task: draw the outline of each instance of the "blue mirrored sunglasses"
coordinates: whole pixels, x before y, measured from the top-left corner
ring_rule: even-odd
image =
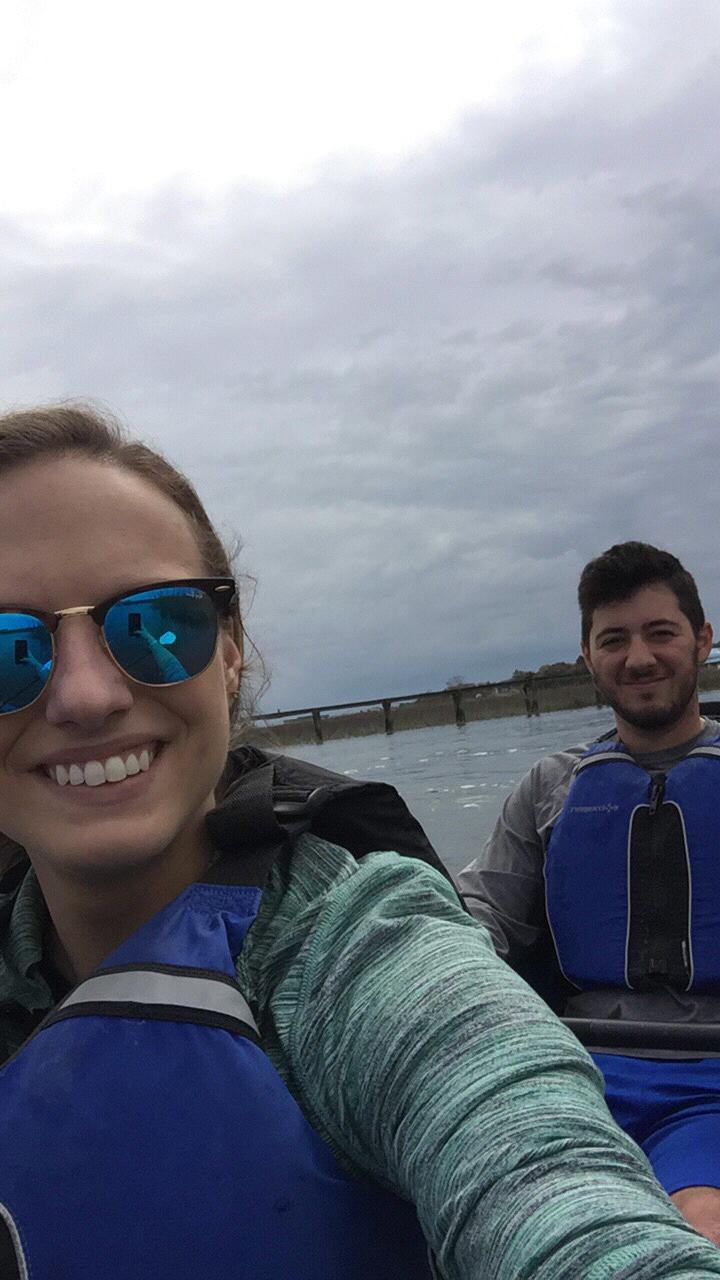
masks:
[[[230,617],[237,590],[232,578],[209,578],[161,582],[117,595],[97,605],[72,607],[51,614],[19,606],[0,606],[0,714],[11,714],[29,707],[41,696],[52,675],[55,662],[55,633],[61,619],[73,615],[88,615],[100,629],[108,654],[126,676],[140,684],[161,687],[179,684],[202,673],[213,659],[217,642],[219,616]]]

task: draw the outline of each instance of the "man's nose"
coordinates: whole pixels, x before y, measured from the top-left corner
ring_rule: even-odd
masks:
[[[73,723],[88,728],[100,727],[114,712],[128,710],[133,704],[132,686],[106,652],[98,626],[88,617],[70,617],[62,620],[55,634],[56,656],[55,667],[48,690],[45,711],[48,720],[56,725]]]
[[[641,635],[635,635],[631,637],[625,660],[626,665],[636,668],[642,668],[654,666],[655,661],[655,655],[653,649]]]

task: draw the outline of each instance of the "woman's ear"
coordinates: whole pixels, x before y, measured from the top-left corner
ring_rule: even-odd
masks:
[[[229,697],[234,700],[238,694],[243,667],[243,656],[242,649],[231,634],[226,631],[222,639],[226,689]]]

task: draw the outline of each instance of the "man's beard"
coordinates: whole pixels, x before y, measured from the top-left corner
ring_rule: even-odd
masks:
[[[645,710],[626,706],[617,694],[613,695],[594,678],[597,691],[619,717],[634,728],[641,730],[667,729],[679,721],[686,711],[697,691],[697,686],[699,663],[696,657],[690,672],[680,688],[675,698],[669,705],[649,708]]]

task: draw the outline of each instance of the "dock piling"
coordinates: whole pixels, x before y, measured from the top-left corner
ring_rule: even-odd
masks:
[[[462,689],[458,688],[450,689],[455,711],[455,719],[457,727],[464,727],[466,723],[466,719],[464,711],[462,707]]]

